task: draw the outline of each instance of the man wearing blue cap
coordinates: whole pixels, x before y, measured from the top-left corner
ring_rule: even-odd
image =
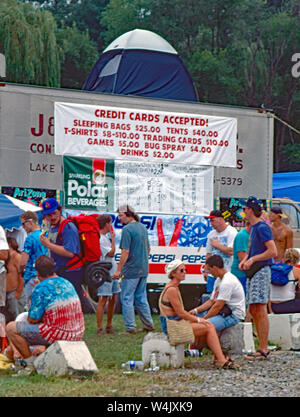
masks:
[[[64,227],[59,237],[58,233],[59,225],[64,219],[62,215],[62,208],[55,198],[49,198],[42,202],[42,214],[50,226],[48,236],[41,234],[40,239],[43,245],[50,250],[50,255],[55,263],[55,270],[56,274],[69,280],[74,286],[77,292],[81,302],[83,313],[89,312],[90,307],[83,291],[82,284],[83,273],[82,264],[79,257],[81,249],[79,236],[77,228],[72,222],[68,222]]]
[[[240,269],[245,271],[247,278],[247,285],[246,302],[249,306],[249,310],[255,325],[259,342],[258,350],[254,353],[246,356],[247,359],[256,360],[262,360],[269,359],[270,353],[268,350],[268,341],[269,325],[267,307],[270,292],[271,272],[270,267],[273,263],[273,257],[277,256],[277,251],[271,230],[268,224],[261,220],[262,208],[256,197],[249,197],[244,208],[245,215],[251,226],[250,239],[250,246],[248,255],[243,259],[239,265]]]

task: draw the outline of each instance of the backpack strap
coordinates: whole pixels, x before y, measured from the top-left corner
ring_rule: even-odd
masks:
[[[81,251],[79,254],[75,254],[74,257],[70,258],[68,262],[67,262],[65,266],[61,266],[58,270],[58,272],[64,272],[64,271],[77,269],[83,266],[83,262],[82,261],[83,257]],[[62,246],[62,233],[65,226],[69,223],[75,223],[69,218],[65,218],[60,224],[58,229],[57,240]]]
[[[58,230],[57,239],[58,241],[62,242],[62,233],[64,228],[67,223],[71,222],[72,221],[68,218],[67,218],[63,220],[62,221],[59,226]]]

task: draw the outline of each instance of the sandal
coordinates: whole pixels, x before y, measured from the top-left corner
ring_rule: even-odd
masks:
[[[230,362],[234,362],[234,360],[229,357],[230,356],[225,355],[225,359]],[[213,362],[213,366],[214,364],[217,368],[218,367],[218,363],[219,363],[216,358],[215,360],[214,358]]]
[[[235,363],[233,359],[229,358],[222,366],[218,367],[218,369],[222,369],[226,370],[230,369],[231,370],[240,370],[240,366]]]
[[[105,332],[108,334],[115,334],[116,332],[114,328],[112,327],[114,326],[107,326]]]
[[[245,358],[251,360],[269,360],[270,358],[270,351],[265,352],[260,349],[253,353],[252,353],[245,355]]]
[[[98,331],[97,332],[96,331],[97,335],[106,334],[106,331],[101,328],[96,330]]]

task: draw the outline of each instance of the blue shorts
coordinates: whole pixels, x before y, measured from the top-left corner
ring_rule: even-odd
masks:
[[[16,322],[17,333],[26,340],[29,345],[41,345],[48,346],[51,344],[45,340],[41,335],[39,330],[40,324],[32,324],[26,321],[19,321],[21,322]]]
[[[120,293],[121,289],[120,290],[119,284],[117,279],[113,279],[112,282],[105,282],[99,287],[98,288],[97,292],[97,296],[103,296],[112,297],[113,293],[114,294]]]
[[[213,324],[216,330],[216,331],[220,331],[224,329],[235,325],[241,321],[239,318],[238,318],[233,314],[227,315],[229,316],[224,317],[220,314],[219,314],[212,317],[205,319],[208,321]],[[196,316],[201,317],[203,318],[207,312],[208,311],[203,311],[205,312],[197,313]]]
[[[251,304],[267,304],[269,299],[270,294],[271,276],[271,270],[269,266],[265,266],[256,273],[251,279],[247,279],[247,283],[246,302],[247,306]]]

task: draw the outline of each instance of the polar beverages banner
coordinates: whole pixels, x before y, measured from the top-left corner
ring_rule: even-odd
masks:
[[[213,167],[186,166],[170,164],[143,163],[72,157],[65,157],[63,158],[64,166],[64,185],[65,207],[69,209],[75,209],[95,211],[116,211],[122,204],[130,204],[137,212],[191,215],[193,214],[208,215],[213,206]]]
[[[168,163],[190,165],[204,165],[230,167],[236,167],[236,148],[237,120],[233,118],[202,115],[198,114],[176,113],[101,106],[55,102],[55,153],[59,155],[65,155],[109,159],[114,160],[118,159],[145,162]]]
[[[114,161],[99,159],[73,158],[63,157],[64,173],[64,204],[65,208],[83,210],[106,211],[114,211]]]

